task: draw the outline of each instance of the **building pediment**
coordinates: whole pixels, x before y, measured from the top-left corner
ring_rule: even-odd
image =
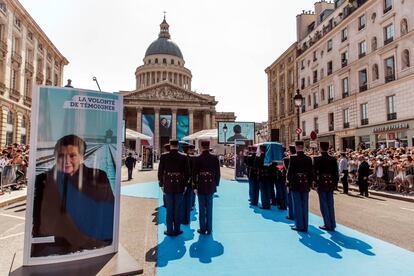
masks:
[[[152,87],[144,90],[128,92],[124,94],[124,101],[135,101],[139,100],[148,101],[154,101],[161,102],[159,101],[178,102],[191,102],[216,104],[215,100],[213,96],[203,95],[166,84],[158,86]]]

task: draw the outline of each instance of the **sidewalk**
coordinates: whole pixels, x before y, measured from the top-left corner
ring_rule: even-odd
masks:
[[[22,201],[26,199],[27,192],[27,188],[22,188],[24,189],[13,191],[8,191],[6,192],[2,195],[0,195],[0,208],[13,204],[17,202]]]
[[[414,194],[401,194],[396,192],[390,191],[380,191],[369,189],[369,194],[393,199],[405,201],[414,203]],[[351,185],[350,183],[349,188],[349,190],[359,192],[359,187],[355,185]],[[343,189],[342,183],[338,183],[338,188]]]

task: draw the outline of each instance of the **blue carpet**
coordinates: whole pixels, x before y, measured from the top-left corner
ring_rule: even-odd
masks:
[[[162,276],[167,275],[319,275],[333,275],[337,276],[346,275],[414,275],[414,253],[340,225],[338,225],[336,232],[328,233],[320,230],[316,227],[322,224],[322,218],[310,214],[310,225],[308,233],[298,233],[289,229],[291,222],[285,219],[286,212],[275,209],[269,210],[263,210],[249,207],[247,202],[248,184],[231,181],[222,180],[214,201],[213,230],[214,236],[200,236],[196,231],[199,227],[196,218],[197,213],[193,211],[191,227],[183,226],[184,235],[176,237],[166,237],[163,233],[165,229],[165,208],[159,208],[158,249],[157,274]]]
[[[158,199],[161,193],[158,183],[159,182],[150,182],[148,183],[141,183],[133,184],[121,187],[121,195],[138,197],[147,198]]]

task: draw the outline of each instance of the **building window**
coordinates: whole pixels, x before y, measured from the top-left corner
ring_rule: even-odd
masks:
[[[301,89],[304,89],[305,87],[305,78],[302,78],[301,81]]]
[[[315,50],[313,53],[313,61],[317,61],[317,53]]]
[[[332,61],[329,61],[327,64],[327,74],[328,76],[332,74],[333,70],[333,65]]]
[[[14,25],[19,29],[21,29],[21,22],[20,18],[16,17],[15,16]]]
[[[359,72],[359,88],[360,92],[366,91],[368,89],[367,82],[368,80],[367,71],[368,70],[364,69],[360,71]]]
[[[349,56],[348,51],[346,51],[342,53],[341,56],[341,63],[342,67],[346,67],[348,64],[348,60]]]
[[[167,61],[164,57],[163,62],[163,64],[167,64]]]
[[[341,40],[342,42],[346,41],[348,37],[348,33],[347,28],[346,28],[342,30],[341,33]]]
[[[7,116],[6,123],[7,121],[6,128],[6,145],[9,145],[13,143],[13,122],[14,120],[13,115],[11,111],[10,110],[7,114]]]
[[[171,64],[174,65],[174,59],[171,59]]]
[[[401,36],[402,36],[408,33],[408,24],[407,19],[404,18],[401,22],[400,26],[401,32]]]
[[[325,90],[323,89],[322,88],[320,93],[321,95],[321,101],[325,101]]]
[[[28,31],[27,35],[28,39],[32,41],[33,39],[33,33],[30,31]]]
[[[394,58],[393,56],[388,58],[385,61],[385,83],[396,80],[395,79],[395,65]]]
[[[377,50],[377,38],[375,37],[373,37],[371,42],[371,46],[372,50],[373,51]]]
[[[18,82],[18,72],[17,70],[13,68],[11,72],[11,87],[13,90],[17,90],[18,85],[17,80]]]
[[[333,101],[335,96],[334,93],[334,89],[333,85],[329,85],[328,88],[328,103],[334,102]]]
[[[334,113],[329,113],[328,116],[328,125],[329,131],[334,131]]]
[[[396,103],[396,99],[394,94],[393,96],[386,97],[387,103],[387,120],[393,120],[397,119]]]
[[[315,117],[314,120],[314,131],[317,133],[319,133],[319,130],[318,117]]]
[[[316,83],[318,80],[318,73],[316,69],[314,72],[313,70],[313,83]]]
[[[301,110],[302,113],[306,112],[306,99],[304,96],[303,100]]]
[[[384,45],[386,45],[392,42],[394,37],[394,31],[393,24],[388,24],[384,29]]]
[[[25,83],[24,91],[24,95],[27,97],[31,97],[31,89],[32,85],[31,84],[31,80],[30,78],[26,78]]]
[[[325,69],[321,68],[320,73],[320,79],[323,79],[324,77],[324,70]]]
[[[308,106],[311,106],[311,95],[308,95]]]
[[[363,30],[361,29],[365,28],[366,24],[366,18],[365,14],[361,16],[358,19],[358,30]]]
[[[405,49],[402,53],[402,69],[406,69],[406,68],[410,67],[410,54],[408,49]]]
[[[363,41],[359,43],[359,58],[361,58],[365,56],[367,51],[367,48],[366,41]]]
[[[314,92],[316,93],[313,93],[313,96],[314,108],[317,108],[318,106],[318,101],[319,103],[318,97],[318,93]]]
[[[330,52],[331,51],[333,47],[333,42],[331,38],[329,41],[328,39],[327,46],[327,51]]]
[[[372,76],[373,80],[378,80],[379,78],[379,72],[378,65],[376,64],[374,64],[372,70]]]
[[[158,58],[155,59],[155,64],[158,64]]]
[[[0,10],[4,13],[8,12],[7,11],[7,7],[5,3],[4,2],[0,2]]]
[[[306,121],[302,121],[302,136],[306,136]]]
[[[367,103],[363,103],[363,105],[362,103],[360,107],[361,109],[361,125],[367,125],[369,123],[368,120],[368,105]]]
[[[384,0],[384,14],[391,10],[393,5],[393,0]]]
[[[345,98],[349,96],[349,82],[348,78],[344,78],[343,80],[342,78],[342,94],[343,98]]]
[[[304,70],[305,68],[305,62],[303,59],[301,62],[301,70]]]
[[[349,119],[349,109],[347,108],[348,109],[344,109],[343,112],[343,118],[344,126],[342,127],[347,128],[351,127],[350,126]]]

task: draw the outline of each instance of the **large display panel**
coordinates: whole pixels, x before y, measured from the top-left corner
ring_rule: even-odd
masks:
[[[118,243],[119,206],[122,127],[122,96],[108,93],[75,89],[42,86],[34,88],[31,124],[30,163],[26,218],[24,265],[45,264],[82,259],[117,252]]]
[[[255,136],[254,133],[255,128],[254,122],[230,122],[218,121],[218,143],[222,144],[226,143],[227,144],[234,144],[234,140],[250,140],[254,141]]]

